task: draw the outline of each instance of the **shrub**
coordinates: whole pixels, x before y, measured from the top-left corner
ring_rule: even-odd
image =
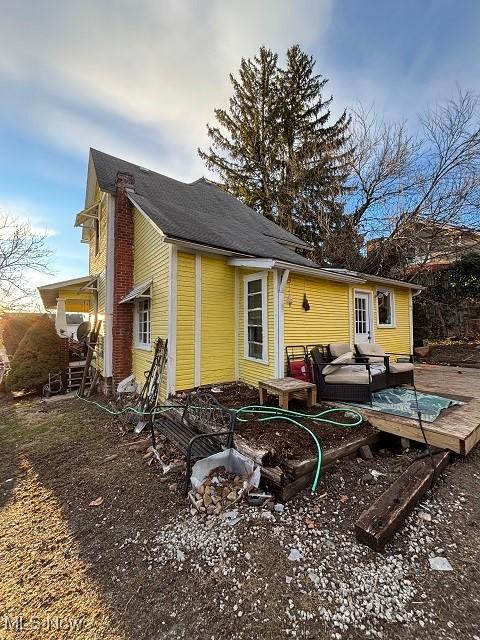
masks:
[[[12,358],[20,342],[29,328],[42,316],[42,314],[32,313],[5,313],[1,320],[2,330],[2,341],[8,356]]]
[[[25,334],[19,345],[11,362],[11,368],[6,379],[6,387],[8,391],[34,390],[40,391],[48,379],[49,372],[57,372],[61,370],[60,349],[60,339],[56,332],[54,324],[48,316],[41,316]]]

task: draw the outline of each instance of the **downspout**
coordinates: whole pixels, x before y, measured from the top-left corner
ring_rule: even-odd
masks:
[[[288,269],[284,269],[281,273],[281,277],[277,278],[278,284],[277,301],[278,305],[277,312],[277,352],[278,356],[277,361],[277,377],[283,378],[285,374],[284,347],[284,294],[290,271]]]
[[[106,290],[105,295],[105,310],[104,341],[104,369],[103,373],[108,391],[111,392],[113,370],[112,368],[113,346],[113,335],[112,331],[113,315],[114,287],[115,236],[115,197],[111,194],[107,194],[107,247],[106,254],[105,283]]]

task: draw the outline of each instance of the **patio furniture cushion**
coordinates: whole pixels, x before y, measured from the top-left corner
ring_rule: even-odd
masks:
[[[414,367],[413,363],[407,363],[401,362],[403,363],[395,362],[390,362],[389,365],[389,371],[392,373],[404,373],[409,371],[413,371]]]
[[[364,355],[371,356],[367,359],[372,363],[373,362],[384,363],[384,357],[387,355],[382,348],[382,347],[374,343],[358,343],[356,347],[360,355]],[[374,356],[378,355],[378,357]]]
[[[343,363],[353,361],[353,352],[349,351],[338,357],[329,364],[323,368],[323,375],[326,376],[334,373],[338,371],[338,369],[345,369],[346,367],[335,366],[335,363]]]
[[[365,385],[369,383],[369,374],[366,368],[359,366],[344,367],[337,367],[337,371],[325,376],[324,379],[326,384],[352,384]],[[372,375],[377,375],[382,372],[378,371],[372,373]]]
[[[330,343],[328,346],[330,353],[333,358],[337,358],[352,351],[348,342],[339,342],[337,343]]]

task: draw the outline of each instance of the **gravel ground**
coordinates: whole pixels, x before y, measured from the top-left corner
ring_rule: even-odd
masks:
[[[183,478],[179,472],[163,476],[156,465],[147,466],[143,456],[147,443],[132,447],[133,435],[123,433],[116,422],[99,412],[74,400],[45,406],[32,399],[0,406],[0,638],[172,639],[176,638],[237,639],[309,638],[314,639],[403,638],[480,639],[480,543],[480,452],[478,448],[465,460],[455,460],[382,555],[356,543],[352,528],[357,517],[405,468],[417,451],[394,455],[385,450],[370,461],[345,460],[324,476],[315,495],[305,492],[273,512],[241,505],[231,517],[206,521],[192,515],[179,490]],[[430,557],[447,557],[453,571],[435,571],[430,568]],[[23,632],[7,627],[23,616]],[[372,481],[369,468],[384,474]]]

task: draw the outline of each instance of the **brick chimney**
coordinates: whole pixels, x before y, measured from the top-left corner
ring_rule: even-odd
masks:
[[[132,373],[132,360],[133,312],[133,305],[128,303],[124,304],[118,304],[121,299],[130,292],[134,285],[134,230],[133,207],[127,195],[127,188],[134,188],[134,177],[118,171],[116,181],[114,236],[115,245],[114,262],[113,317],[112,324],[113,346],[112,359],[113,381],[114,387],[123,379]]]

